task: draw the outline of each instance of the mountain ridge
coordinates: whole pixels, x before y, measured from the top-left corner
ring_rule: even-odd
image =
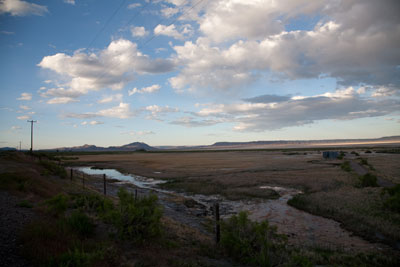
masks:
[[[81,146],[68,147],[64,147],[52,149],[46,149],[52,151],[77,151],[86,152],[109,151],[146,151],[179,150],[194,150],[227,149],[245,149],[246,147],[251,148],[262,148],[268,146],[303,146],[324,145],[322,144],[330,145],[339,144],[348,145],[352,144],[385,143],[400,143],[400,136],[386,136],[388,137],[357,139],[332,139],[310,140],[281,140],[259,141],[235,142],[223,141],[208,145],[186,146],[151,146],[142,142],[133,142],[125,145],[104,147],[93,145],[85,144]]]

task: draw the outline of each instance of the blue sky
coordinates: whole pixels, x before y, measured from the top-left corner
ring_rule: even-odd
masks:
[[[278,140],[355,138],[369,138],[400,135],[400,3],[394,0],[297,1],[237,0],[184,0],[148,1],[126,0],[111,1],[101,0],[26,0],[0,0],[0,89],[0,146],[16,147],[21,140],[23,148],[30,148],[30,126],[27,120],[33,119],[39,121],[34,125],[35,148],[50,148],[88,144],[103,146],[119,145],[139,141],[154,145],[203,145],[221,141]]]

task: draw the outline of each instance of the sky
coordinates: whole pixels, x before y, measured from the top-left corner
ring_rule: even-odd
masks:
[[[167,145],[206,145],[221,141],[291,140],[366,138],[400,135],[400,1],[396,0],[279,0],[156,0],[148,1],[126,0],[0,0],[0,146],[30,148],[30,120],[34,120],[34,149],[41,149],[92,144],[99,146],[115,146],[140,141],[154,146]]]

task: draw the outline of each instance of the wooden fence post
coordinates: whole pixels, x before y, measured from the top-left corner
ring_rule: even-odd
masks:
[[[219,208],[219,204],[217,201],[214,205],[214,209],[215,223],[215,240],[216,244],[218,244],[220,240],[220,219]]]
[[[106,176],[107,175],[103,174],[103,178],[104,190],[104,195],[106,195]]]

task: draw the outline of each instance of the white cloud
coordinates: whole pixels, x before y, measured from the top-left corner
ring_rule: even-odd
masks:
[[[4,0],[0,1],[0,14],[3,13],[9,13],[13,16],[17,16],[36,15],[43,16],[44,14],[48,12],[48,10],[46,6],[42,6],[37,4],[31,3],[25,1],[19,0]]]
[[[24,115],[22,116],[18,116],[17,119],[22,120],[26,120],[30,119],[30,116]]]
[[[17,97],[17,100],[23,100],[28,101],[32,99],[32,94],[30,93],[21,93],[21,95],[18,99]]]
[[[145,27],[139,26],[141,27],[136,27],[132,26],[130,30],[133,37],[144,37],[148,35],[148,31],[145,30]]]
[[[203,34],[196,42],[187,42],[181,46],[175,46],[177,65],[181,66],[180,73],[170,80],[171,85],[179,91],[187,89],[211,88],[228,91],[236,87],[243,87],[266,73],[275,77],[293,80],[307,78],[332,77],[337,79],[340,85],[346,86],[363,84],[375,86],[387,86],[391,84],[399,88],[400,83],[398,78],[400,74],[398,46],[400,42],[400,18],[397,13],[400,8],[400,2],[391,0],[375,1],[354,0],[329,2],[320,0],[277,1],[257,0],[244,1],[230,0],[218,0],[210,3],[197,21]],[[285,27],[299,17],[311,17],[317,15],[322,17],[313,29],[288,31]],[[178,35],[170,29],[170,35]]]
[[[163,16],[168,18],[178,13],[179,12],[179,8],[166,7],[161,10],[161,12],[163,15]]]
[[[142,136],[156,134],[152,131],[129,131],[125,132],[121,132],[121,134],[125,134],[133,136]]]
[[[274,100],[279,99],[270,95],[267,98],[262,96],[250,99],[245,102],[230,104],[209,104],[201,108],[195,115],[203,117],[207,117],[211,121],[228,122],[235,123],[234,129],[244,131],[259,131],[272,130],[295,126],[299,126],[312,123],[321,120],[346,120],[369,117],[375,117],[382,116],[398,112],[400,109],[400,101],[393,99],[380,99],[361,97],[354,88],[350,87],[331,93],[327,93],[314,96],[304,96],[281,99],[277,102]],[[181,125],[185,122],[190,125],[191,119],[182,120]]]
[[[211,119],[199,120],[189,116],[183,116],[185,117],[181,117],[176,120],[172,121],[171,124],[179,125],[191,128],[192,127],[198,127],[211,126],[221,122],[221,121]]]
[[[96,113],[97,115],[107,117],[117,118],[124,119],[129,118],[133,116],[133,112],[130,111],[130,105],[127,103],[122,103],[122,102],[117,106],[113,107],[109,109],[100,110],[100,111]]]
[[[123,95],[121,94],[114,94],[116,95],[105,96],[101,99],[98,101],[97,102],[101,104],[105,103],[114,102],[121,102],[122,100]]]
[[[75,0],[64,0],[64,3],[71,4],[71,5],[75,5]]]
[[[172,37],[175,39],[182,40],[192,34],[193,30],[190,24],[186,24],[179,27],[179,32],[176,28],[174,24],[172,24],[168,26],[159,24],[154,29],[154,34],[157,35],[163,35],[167,36]]]
[[[78,102],[79,100],[76,99],[71,97],[55,97],[51,99],[46,102],[48,104],[65,104],[74,102]]]
[[[30,110],[31,108],[29,106],[23,105],[21,105],[18,107],[24,110]]]
[[[15,33],[16,32],[4,31],[0,31],[1,34],[10,35],[14,35]]]
[[[179,109],[178,108],[174,108],[167,106],[162,107],[162,106],[155,105],[151,105],[144,108],[144,111],[151,113],[145,118],[155,120],[161,120],[160,117],[169,113],[175,113],[179,111]]]
[[[97,117],[99,116],[98,114],[94,113],[67,113],[69,114],[65,114],[64,117],[69,118],[86,119]]]
[[[375,97],[384,97],[391,96],[400,95],[400,91],[396,88],[390,87],[386,87],[382,86],[377,88],[376,88],[375,92],[373,92],[372,96]]]
[[[87,122],[89,121],[85,121],[81,122],[81,125],[85,126],[86,125],[97,125],[104,124],[103,122],[92,120],[94,121]]]
[[[174,66],[170,60],[162,59],[151,59],[137,50],[137,45],[128,40],[120,39],[111,42],[108,47],[97,54],[93,53],[87,54],[78,49],[72,56],[61,53],[44,57],[38,65],[42,68],[52,70],[65,79],[66,78],[70,80],[60,87],[44,93],[43,96],[60,95],[76,98],[91,91],[96,91],[105,88],[110,88],[114,90],[118,90],[124,87],[124,85],[135,78],[135,74],[160,73],[171,71]]]
[[[153,93],[159,91],[159,90],[161,87],[160,85],[156,84],[150,86],[149,87],[145,87],[141,89],[133,88],[133,89],[128,91],[128,95],[130,96],[135,94],[138,93],[142,94],[145,93]]]
[[[127,8],[130,9],[134,9],[141,6],[141,4],[139,3],[133,3],[129,4]]]

